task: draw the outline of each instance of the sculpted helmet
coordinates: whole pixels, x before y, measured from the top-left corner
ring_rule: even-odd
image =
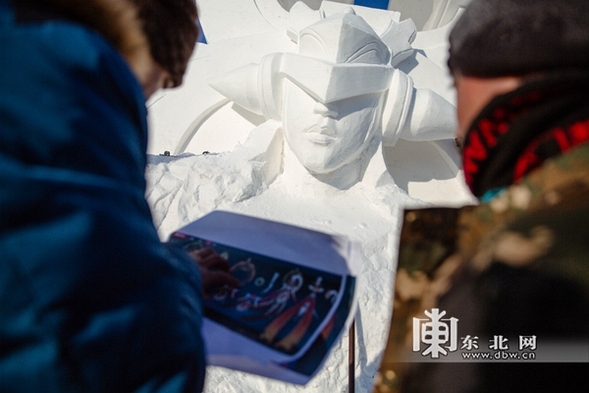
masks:
[[[263,115],[268,119],[281,120],[281,113],[284,78],[288,79],[301,88],[319,102],[326,103],[374,92],[386,91],[390,85],[394,69],[391,65],[391,52],[388,47],[366,22],[350,10],[348,12],[337,14],[321,20],[303,29],[298,36],[297,52],[293,53],[276,53],[264,56],[259,64],[250,64],[229,73],[211,83],[212,87],[238,104],[255,113]]]
[[[382,142],[386,145],[393,145],[400,136],[415,140],[443,139],[439,136],[441,130],[448,134],[442,137],[453,137],[454,128],[454,107],[429,89],[415,89],[411,78],[394,67],[413,54],[411,44],[415,38],[416,28],[410,18],[399,23],[391,19],[390,24],[380,36],[359,16],[350,7],[346,12],[335,14],[326,18],[319,12],[313,22],[299,31],[289,31],[289,35],[298,42],[296,51],[292,53],[276,53],[264,56],[258,64],[250,64],[232,71],[213,81],[210,86],[239,105],[268,119],[282,121],[283,85],[287,78],[317,101],[324,104],[369,93],[382,92],[384,96],[381,117]],[[411,118],[411,113],[418,113],[416,117]]]

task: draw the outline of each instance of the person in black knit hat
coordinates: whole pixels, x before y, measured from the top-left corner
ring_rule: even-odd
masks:
[[[458,135],[459,142],[465,145],[464,156],[465,176],[470,188],[477,197],[483,197],[482,193],[501,188],[518,179],[549,156],[557,154],[565,147],[545,140],[540,146],[530,146],[526,154],[519,158],[519,149],[537,136],[542,128],[550,129],[552,124],[557,125],[566,112],[577,112],[565,116],[584,118],[588,113],[581,102],[586,101],[589,63],[589,2],[580,0],[560,2],[525,0],[486,0],[472,2],[451,32],[448,65],[454,77],[457,90],[459,130]],[[515,90],[516,86],[521,88],[492,105],[495,115],[489,113],[489,109],[479,113],[492,97]],[[477,160],[474,156],[482,146],[485,151],[485,160]],[[581,136],[569,136],[572,145],[585,140]],[[494,137],[487,139],[478,137],[481,132]],[[472,127],[473,131],[466,139],[466,134]],[[508,122],[511,132],[505,132]],[[502,116],[498,116],[498,106]]]
[[[401,236],[391,331],[377,383],[376,392],[493,392],[586,391],[589,387],[589,377],[585,369],[589,358],[589,90],[589,2],[582,0],[473,0],[451,30],[448,65],[454,78],[457,95],[458,141],[462,154],[465,181],[481,204],[456,209],[436,208],[406,211]],[[430,354],[441,348],[437,362]]]

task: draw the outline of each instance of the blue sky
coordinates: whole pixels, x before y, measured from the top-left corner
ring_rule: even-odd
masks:
[[[386,9],[388,5],[389,0],[356,0],[353,2],[357,5],[369,7],[376,8]]]

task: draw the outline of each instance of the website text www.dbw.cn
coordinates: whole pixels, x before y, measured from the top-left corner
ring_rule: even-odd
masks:
[[[495,352],[461,352],[462,359],[466,360],[470,359],[473,360],[535,360],[537,355],[533,352],[520,352],[500,351]]]

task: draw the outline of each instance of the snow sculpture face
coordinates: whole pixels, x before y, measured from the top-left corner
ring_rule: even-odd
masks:
[[[287,143],[301,164],[312,173],[321,174],[329,173],[355,160],[366,149],[376,131],[380,129],[383,91],[388,89],[393,69],[389,64],[390,53],[387,47],[363,19],[353,14],[338,14],[308,27],[301,32],[297,54],[283,55],[284,93],[282,119]]]
[[[287,142],[301,164],[311,172],[320,174],[331,172],[356,159],[364,149],[376,130],[376,114],[381,94],[373,93],[322,104],[293,83],[287,83],[284,105],[285,111],[283,125]]]

